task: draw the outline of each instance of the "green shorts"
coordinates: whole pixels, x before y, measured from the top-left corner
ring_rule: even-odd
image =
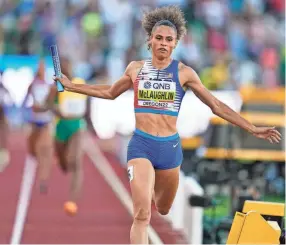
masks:
[[[86,123],[84,119],[59,119],[59,120],[56,125],[56,129],[55,136],[56,140],[62,142],[66,142],[70,140],[70,139],[73,135],[81,130],[85,130],[86,126]]]

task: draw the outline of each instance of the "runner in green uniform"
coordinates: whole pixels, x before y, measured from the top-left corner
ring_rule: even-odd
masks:
[[[53,87],[49,96],[47,103],[47,107],[52,109],[57,117],[56,119],[55,132],[55,150],[58,158],[58,162],[60,167],[64,173],[70,172],[72,175],[70,189],[70,195],[69,200],[65,203],[64,208],[67,213],[72,215],[77,212],[77,207],[76,202],[79,196],[82,184],[82,180],[83,174],[81,161],[82,155],[82,137],[86,127],[86,123],[85,118],[87,110],[87,96],[64,91],[65,92],[57,92],[56,87]],[[61,59],[61,65],[62,71],[70,77],[71,77],[71,63],[66,59]],[[78,78],[73,78],[73,83],[83,84],[86,82],[82,79]]]

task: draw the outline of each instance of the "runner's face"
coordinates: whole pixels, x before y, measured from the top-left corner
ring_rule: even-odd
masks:
[[[160,59],[162,59],[170,57],[174,48],[175,48],[177,43],[176,36],[176,32],[172,27],[161,25],[163,26],[158,26],[153,32],[150,39],[149,43],[151,46],[152,51],[153,55],[154,55]]]

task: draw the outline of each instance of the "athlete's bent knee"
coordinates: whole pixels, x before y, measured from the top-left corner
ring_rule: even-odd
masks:
[[[135,214],[134,217],[134,222],[136,223],[145,224],[143,225],[148,225],[150,223],[151,215],[151,210],[149,209],[140,208]]]

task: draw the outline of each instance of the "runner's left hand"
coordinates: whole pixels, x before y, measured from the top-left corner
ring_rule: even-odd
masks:
[[[268,140],[271,143],[279,143],[281,140],[281,134],[274,128],[276,127],[256,127],[252,133],[255,137]]]

